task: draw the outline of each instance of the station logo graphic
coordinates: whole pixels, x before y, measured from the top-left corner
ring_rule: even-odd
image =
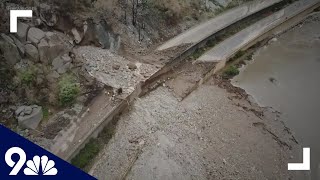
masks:
[[[49,160],[49,158],[45,155],[40,158],[38,155],[34,156],[32,160],[29,160],[26,162],[26,158],[26,154],[24,150],[18,147],[12,147],[6,152],[5,156],[5,160],[8,166],[12,167],[13,168],[9,175],[17,175],[25,163],[25,161],[27,166],[23,171],[25,175],[38,175],[40,175],[38,174],[47,175],[57,175],[58,171],[54,166],[55,166],[55,162],[53,160]],[[12,157],[15,153],[19,156],[19,160],[15,163],[12,159]]]
[[[0,126],[0,179],[63,179],[70,178],[79,180],[86,179],[96,179],[81,170],[75,167],[51,153],[30,141],[12,131],[1,125]]]
[[[43,156],[42,155],[41,160],[39,156],[34,156],[32,160],[27,161],[27,165],[28,167],[24,169],[24,174],[27,175],[39,175],[39,173],[42,173],[44,175],[56,175],[58,172],[58,170],[54,167],[55,163],[53,160],[48,160],[48,158],[47,156]],[[41,166],[41,172],[39,172],[40,168],[40,164]]]

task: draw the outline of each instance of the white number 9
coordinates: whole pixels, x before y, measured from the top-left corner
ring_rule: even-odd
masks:
[[[22,149],[18,147],[12,147],[6,152],[5,156],[5,160],[8,166],[13,167],[13,168],[9,175],[17,175],[19,172],[21,168],[22,168],[26,161],[26,154],[23,149]],[[14,154],[18,154],[19,155],[19,159],[18,162],[14,162],[12,159],[12,155]]]

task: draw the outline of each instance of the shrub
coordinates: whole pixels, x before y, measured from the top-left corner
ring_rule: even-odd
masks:
[[[35,71],[31,70],[33,69],[30,69],[23,71],[19,73],[19,79],[20,79],[22,84],[27,85],[31,85],[34,81],[36,77],[36,75]]]
[[[76,78],[71,75],[67,75],[63,77],[62,77],[59,82],[59,101],[62,106],[69,105],[74,102],[75,99],[78,95],[80,91],[80,88],[77,82],[76,83]]]
[[[80,151],[78,155],[77,155],[71,160],[71,164],[81,169],[85,169],[85,168],[89,163],[99,152],[99,145],[96,139],[91,139],[89,143]]]
[[[202,54],[206,51],[205,50],[204,48],[200,48],[195,51],[194,52],[191,56],[193,59],[197,59],[202,55],[204,55]]]
[[[245,51],[241,51],[237,52],[233,58],[234,59],[238,59],[244,55],[245,53]]]
[[[229,66],[224,72],[224,75],[228,77],[233,77],[239,74],[240,73],[238,69],[233,65]]]
[[[49,111],[48,107],[44,106],[43,106],[42,110],[43,108],[43,119],[46,120],[48,119],[50,114]]]
[[[99,135],[97,139],[91,139],[85,146],[71,161],[72,164],[77,167],[87,172],[90,170],[90,166],[94,161],[94,159],[98,154],[103,146],[108,143],[115,133],[115,131],[117,124],[118,120],[119,119],[115,118],[107,125]]]

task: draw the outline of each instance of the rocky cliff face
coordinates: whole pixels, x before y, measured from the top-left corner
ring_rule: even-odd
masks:
[[[8,22],[9,12],[10,9],[22,9],[31,7],[27,1],[6,1],[0,3],[1,22],[0,31],[0,72],[1,76],[0,81],[0,115],[1,123],[15,130],[18,122],[13,113],[20,107],[28,107],[34,104],[43,106],[40,111],[36,113],[36,119],[32,114],[27,114],[30,118],[22,123],[21,116],[18,124],[23,128],[29,128],[28,124],[32,124],[32,129],[36,129],[42,119],[49,115],[48,106],[53,111],[66,105],[60,102],[68,103],[75,100],[78,94],[95,89],[95,83],[81,68],[81,62],[77,61],[73,52],[73,48],[82,41],[71,33],[71,30],[62,31],[55,26],[59,23],[55,17],[55,13],[50,5],[46,4],[32,4],[33,13],[33,18],[20,18],[18,24],[18,32],[14,34],[8,33],[9,26]],[[62,79],[69,76],[76,77],[71,81],[67,81],[62,84]],[[105,43],[106,48],[111,48],[111,45],[101,41]],[[51,17],[49,20],[43,17]],[[67,85],[75,84],[71,87]]]

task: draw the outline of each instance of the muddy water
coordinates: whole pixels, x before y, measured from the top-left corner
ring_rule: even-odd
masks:
[[[284,120],[289,128],[294,132],[295,136],[304,147],[311,147],[312,179],[320,179],[320,21],[320,14],[309,16],[302,25],[290,30],[279,37],[273,42],[267,46],[260,49],[254,56],[254,61],[241,69],[241,74],[233,79],[233,84],[244,89],[255,98],[260,105],[271,107],[281,112]]]

